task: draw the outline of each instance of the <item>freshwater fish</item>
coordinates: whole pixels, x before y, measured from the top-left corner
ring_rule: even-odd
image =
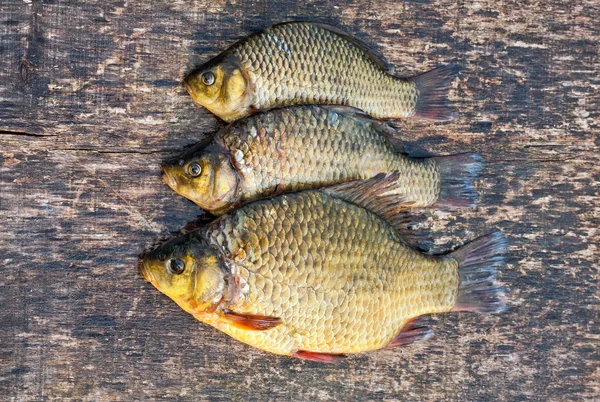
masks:
[[[496,313],[505,310],[504,291],[495,281],[506,243],[500,232],[482,237],[447,255],[427,255],[407,246],[396,229],[395,217],[401,206],[385,195],[385,186],[374,189],[389,178],[378,178],[342,184],[333,189],[293,193],[251,203],[219,218],[207,225],[170,241],[143,256],[140,264],[142,275],[158,289],[199,320],[220,330],[238,340],[268,352],[323,362],[337,362],[351,354],[398,346],[429,337],[433,331],[422,316],[433,313],[462,312]]]
[[[447,121],[454,118],[454,113],[447,103],[447,91],[458,70],[456,66],[446,66],[409,78],[398,77],[389,73],[383,61],[358,40],[329,25],[307,22],[289,22],[274,26],[264,31],[251,36],[233,45],[218,56],[202,65],[186,76],[183,83],[193,100],[228,123],[260,110],[302,104],[335,104],[356,107],[374,117],[383,119],[412,117],[437,121]]]
[[[482,167],[482,157],[473,153],[429,158],[412,158],[405,154],[399,131],[351,107],[309,105],[275,109],[239,120],[222,129],[211,139],[199,143],[163,164],[163,181],[174,190],[215,215],[219,215],[245,203],[279,194],[322,187],[353,180],[371,178],[381,173],[399,172],[399,178],[391,190],[405,203],[417,207],[435,205],[439,207],[469,207],[474,205],[477,197],[472,182]]]

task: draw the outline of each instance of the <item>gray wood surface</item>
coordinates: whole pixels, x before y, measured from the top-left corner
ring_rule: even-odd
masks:
[[[286,400],[591,400],[600,398],[599,259],[599,204],[600,8],[598,1],[510,1],[287,1],[71,1],[5,0],[0,3],[0,357],[0,400],[263,400],[279,398]],[[463,71],[451,94],[461,117],[449,125],[397,120],[411,146],[442,154],[473,150],[483,154],[488,164],[477,184],[482,200],[480,208],[450,213],[432,210],[429,221],[438,244],[456,244],[500,228],[511,241],[509,262],[501,277],[511,290],[509,312],[491,317],[452,314],[439,317],[434,338],[408,347],[356,356],[335,367],[266,354],[236,341],[194,320],[143,280],[137,271],[138,253],[202,213],[197,207],[171,192],[159,179],[159,162],[223,124],[206,111],[195,106],[179,84],[184,74],[243,36],[284,20],[307,19],[334,24],[363,40],[383,54],[398,74],[409,75],[453,62]]]

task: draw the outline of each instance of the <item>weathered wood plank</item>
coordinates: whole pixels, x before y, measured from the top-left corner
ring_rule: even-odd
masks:
[[[0,2],[0,215],[3,274],[0,279],[0,389],[8,400],[122,400],[275,399],[504,400],[591,400],[600,396],[598,229],[600,222],[599,181],[600,83],[598,46],[600,7],[596,1],[371,1],[269,2],[211,1],[176,2],[60,1]],[[461,65],[463,73],[452,94],[461,118],[443,126],[421,122],[396,122],[413,148],[439,153],[478,151],[489,161],[477,186],[483,197],[480,208],[452,213],[432,210],[430,222],[438,244],[455,244],[499,228],[511,241],[509,264],[501,277],[511,288],[511,310],[497,317],[442,315],[433,339],[398,350],[387,350],[354,357],[335,367],[269,355],[241,344],[194,320],[145,282],[137,272],[137,255],[147,246],[177,230],[201,212],[159,182],[158,163],[178,149],[215,130],[221,124],[207,112],[195,107],[178,83],[185,72],[248,33],[288,19],[308,19],[336,24],[380,50],[398,73],[408,75],[451,62]]]

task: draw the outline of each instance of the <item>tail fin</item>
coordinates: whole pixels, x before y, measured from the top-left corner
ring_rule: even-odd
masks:
[[[506,251],[507,242],[501,232],[495,232],[481,237],[448,255],[459,262],[459,287],[457,303],[451,311],[458,312],[475,312],[485,314],[498,313],[506,310],[505,299],[506,290],[495,283],[497,271],[494,267],[502,264],[505,260],[501,255]]]
[[[415,117],[436,121],[448,121],[453,120],[456,116],[455,112],[448,106],[447,99],[447,93],[451,82],[457,75],[459,70],[458,66],[444,66],[419,75],[413,79],[419,92],[417,103],[415,110]]]
[[[477,202],[477,195],[471,181],[476,178],[483,167],[483,159],[479,154],[471,153],[460,154],[433,158],[437,163],[440,169],[441,174],[440,193],[438,200],[435,205],[439,207],[460,208],[474,206]]]

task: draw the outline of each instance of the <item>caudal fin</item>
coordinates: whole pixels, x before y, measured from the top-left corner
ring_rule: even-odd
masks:
[[[440,170],[440,193],[438,200],[435,204],[437,207],[452,208],[458,208],[471,207],[475,205],[477,201],[477,194],[473,186],[472,181],[476,178],[483,167],[483,159],[479,154],[471,153],[462,154],[438,157],[433,158],[437,163]]]
[[[453,120],[456,116],[455,112],[449,106],[447,100],[447,92],[452,81],[457,75],[459,70],[458,66],[444,66],[419,75],[414,78],[419,94],[415,111],[415,117],[434,121],[448,121]]]
[[[459,287],[457,303],[451,311],[458,312],[475,312],[485,314],[499,313],[506,309],[505,300],[506,290],[496,284],[497,271],[496,267],[504,263],[504,259],[502,255],[506,250],[507,242],[501,232],[495,232],[479,238],[448,255],[459,262]]]

